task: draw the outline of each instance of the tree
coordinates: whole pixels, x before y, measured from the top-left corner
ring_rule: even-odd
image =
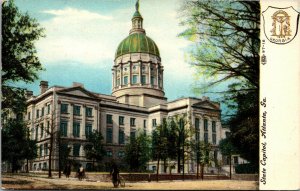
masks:
[[[14,119],[8,119],[8,121],[3,125],[2,134],[2,160],[5,161],[9,162],[12,166],[12,173],[17,172],[17,171],[21,166],[20,164],[22,160],[26,159],[30,160],[36,158],[37,154],[37,146],[35,141],[33,140],[29,140],[27,137],[27,129],[26,125],[22,120]]]
[[[172,136],[176,135],[175,136],[175,143],[177,162],[177,167],[178,173],[180,173],[181,167],[181,160],[183,164],[183,179],[184,177],[184,169],[185,159],[186,154],[190,152],[189,150],[190,144],[191,131],[189,121],[186,115],[184,114],[182,115],[177,115],[172,117],[171,120],[171,128],[173,132],[171,132]],[[173,151],[174,150],[170,151],[173,152]]]
[[[87,137],[87,139],[88,143],[84,146],[84,149],[86,153],[86,156],[87,158],[92,160],[93,162],[93,170],[94,168],[94,162],[96,161],[97,163],[102,161],[103,157],[104,155],[105,157],[105,151],[103,145],[103,137],[101,133],[101,132],[94,130],[94,131],[90,133]]]
[[[230,180],[232,176],[232,163],[231,165],[232,159],[232,154],[235,154],[236,152],[236,148],[234,148],[233,144],[232,144],[230,139],[228,138],[224,139],[222,139],[219,143],[219,147],[222,154],[223,155],[229,157],[230,163],[229,161],[230,169]]]
[[[36,54],[35,42],[41,37],[44,37],[43,30],[35,19],[30,17],[27,12],[23,15],[15,5],[13,0],[9,0],[2,3],[2,70],[1,74],[2,78],[2,109],[10,109],[14,112],[26,109],[26,105],[25,90],[11,86],[13,82],[22,81],[27,83],[32,82],[38,78],[38,71],[42,70],[41,64]]]
[[[148,161],[149,161],[151,157],[149,156],[151,155],[150,150],[151,141],[149,136],[142,132],[138,132],[136,137],[132,137],[130,138],[130,142],[125,145],[125,160],[127,164],[128,164],[131,171],[143,171],[146,169],[146,165]]]
[[[156,171],[157,177],[156,176],[158,182],[159,164],[161,159],[163,159],[165,162],[168,156],[168,132],[167,123],[165,122],[163,122],[163,124],[157,126],[152,132],[152,154],[152,158],[153,160],[157,160],[157,167]],[[166,164],[163,165],[166,166]]]
[[[206,0],[201,0],[193,1],[189,0],[184,3],[182,10],[184,20],[181,22],[188,28],[179,35],[195,43],[194,47],[190,53],[191,58],[190,61],[195,68],[200,77],[204,77],[209,82],[203,87],[199,89],[203,92],[208,93],[208,90],[219,84],[224,84],[228,87],[219,93],[223,94],[221,101],[227,104],[231,111],[235,110],[236,112],[232,113],[228,121],[230,128],[233,133],[233,144],[246,159],[254,163],[258,160],[258,114],[258,102],[259,80],[259,55],[260,41],[259,37],[260,31],[260,5],[258,1],[222,1],[218,2]],[[251,146],[254,149],[248,150],[247,146]],[[244,144],[240,145],[241,141]]]
[[[206,143],[202,141],[194,141],[192,145],[192,148],[195,154],[197,166],[197,180],[199,177],[199,165],[200,167],[200,172],[202,181],[204,178],[204,169],[206,165],[212,165],[210,164],[214,161],[213,159],[210,155],[210,153],[212,150],[212,146],[210,143]]]

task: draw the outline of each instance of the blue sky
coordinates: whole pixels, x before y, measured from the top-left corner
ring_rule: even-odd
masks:
[[[45,70],[39,73],[39,80],[31,84],[17,84],[20,86],[34,91],[35,96],[39,93],[39,81],[44,80],[48,81],[50,86],[56,85],[65,86],[71,86],[73,81],[83,83],[86,89],[95,92],[106,94],[111,94],[111,70],[114,60],[115,52],[120,42],[128,36],[131,25],[131,20],[132,16],[135,11],[135,0],[90,0],[86,1],[80,0],[15,0],[16,4],[22,12],[27,12],[38,21],[45,30],[46,37],[37,41],[36,44],[38,55]],[[179,25],[180,19],[178,15],[179,9],[183,1],[181,0],[140,0],[140,11],[144,19],[144,28],[149,36],[155,41],[159,48],[164,68],[164,85],[165,95],[169,101],[184,96],[202,97],[202,95],[196,95],[193,91],[193,87],[195,83],[194,70],[187,62],[187,51],[191,46],[190,42],[177,36],[186,28]],[[197,77],[198,83],[205,80]],[[218,96],[210,94],[211,99]]]

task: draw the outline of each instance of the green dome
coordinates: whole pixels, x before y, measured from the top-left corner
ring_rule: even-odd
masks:
[[[153,40],[145,35],[144,33],[133,33],[123,40],[119,45],[115,56],[116,58],[122,55],[132,53],[147,53],[155,55],[159,57],[160,57],[159,51],[157,46]]]

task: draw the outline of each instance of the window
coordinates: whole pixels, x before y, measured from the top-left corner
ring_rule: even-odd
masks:
[[[85,127],[85,133],[86,137],[90,136],[92,132],[92,124],[88,123],[87,123]]]
[[[86,117],[92,117],[92,113],[93,109],[89,107],[86,107]]]
[[[212,134],[213,144],[216,144],[216,134]]]
[[[113,137],[113,132],[112,128],[107,128],[106,131],[106,143],[112,143]]]
[[[216,122],[214,121],[212,121],[212,132],[216,132]]]
[[[151,85],[154,85],[154,76],[151,76]]]
[[[234,164],[238,164],[238,157],[236,156],[233,157],[234,161]]]
[[[107,152],[106,150],[106,156],[108,157],[112,157],[112,151],[108,150]]]
[[[196,141],[199,142],[200,138],[200,132],[198,131],[196,131],[195,138],[196,136]]]
[[[204,133],[204,142],[207,143],[208,143],[208,133]]]
[[[47,121],[47,126],[46,131],[49,135],[50,129],[50,121]]]
[[[37,108],[36,113],[36,118],[39,118],[39,110]]]
[[[40,157],[43,156],[43,145],[40,145]]]
[[[207,131],[208,131],[208,120],[206,119],[204,119],[204,130]]]
[[[136,133],[135,131],[131,131],[130,134],[130,138],[131,140],[135,139]]]
[[[195,130],[198,131],[200,130],[200,125],[199,118],[195,118]]]
[[[142,84],[146,84],[146,75],[142,75],[141,82]]]
[[[156,121],[156,119],[152,119],[152,127],[156,127],[157,126]]]
[[[119,132],[119,144],[124,144],[125,142],[125,136],[124,129],[121,129],[120,127]]]
[[[80,111],[81,107],[77,105],[74,105],[73,108],[73,114],[76,115],[80,115]]]
[[[107,120],[107,124],[113,124],[112,115],[107,114],[106,116]]]
[[[36,132],[35,139],[38,140],[38,131],[39,127],[37,125],[36,128]]]
[[[41,117],[44,116],[44,107],[42,107],[41,112]]]
[[[35,135],[34,134],[34,128],[31,128],[31,139],[33,140]]]
[[[28,120],[32,119],[31,118],[31,112],[28,112]]]
[[[121,158],[123,158],[125,156],[125,152],[123,151],[119,151],[118,153],[118,157]]]
[[[135,118],[130,118],[130,126],[135,126]]]
[[[143,125],[144,128],[147,128],[147,122],[148,121],[144,120]]]
[[[119,125],[124,125],[124,116],[119,116]]]
[[[216,161],[218,158],[218,151],[216,149],[214,152],[214,160]]]
[[[80,146],[82,145],[78,144],[74,144],[73,147],[73,156],[79,156],[80,150]]]
[[[61,136],[62,136],[66,137],[67,135],[67,128],[68,124],[67,121],[61,121],[60,126],[60,130]]]
[[[48,155],[48,144],[46,142],[44,145],[44,150],[45,156]]]
[[[50,114],[51,106],[49,103],[47,106],[47,114]]]
[[[133,75],[132,78],[132,84],[136,84],[137,82],[138,76],[137,75]]]
[[[124,85],[127,85],[128,83],[128,76],[124,76]]]
[[[44,132],[44,125],[45,124],[41,123],[41,128],[40,126],[41,131],[40,136],[42,139]]]
[[[73,125],[73,136],[76,137],[80,137],[80,123],[78,122],[74,122]]]
[[[68,104],[61,104],[61,113],[64,114],[68,113]]]

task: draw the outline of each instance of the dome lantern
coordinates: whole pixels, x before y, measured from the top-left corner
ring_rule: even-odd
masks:
[[[136,7],[136,10],[133,16],[132,21],[132,29],[131,29],[129,34],[138,33],[145,33],[145,30],[143,28],[143,19],[139,11],[139,0],[137,0],[135,7]]]

